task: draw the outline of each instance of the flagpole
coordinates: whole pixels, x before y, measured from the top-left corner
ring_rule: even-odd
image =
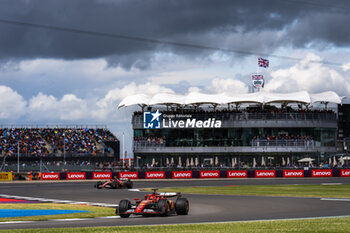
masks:
[[[122,151],[123,149],[122,153],[123,163],[123,170],[124,168],[125,164],[124,166],[125,160],[125,156],[124,143],[124,131],[123,134],[123,138],[122,136],[123,140]]]
[[[17,157],[17,173],[19,173],[19,142],[18,140],[18,145],[17,152],[18,150]]]

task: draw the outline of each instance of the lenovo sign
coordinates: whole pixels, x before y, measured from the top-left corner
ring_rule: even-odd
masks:
[[[68,172],[67,175],[66,179],[71,180],[77,180],[86,179],[85,172]]]
[[[60,178],[60,173],[41,173],[41,180],[59,180]]]
[[[156,171],[154,172],[146,172],[146,174],[145,178],[148,179],[164,179],[165,177],[165,172],[163,171]]]
[[[304,177],[304,170],[283,170],[283,177]]]
[[[93,172],[93,179],[111,179],[112,177],[112,173],[110,172]]]
[[[173,171],[172,174],[172,178],[177,179],[181,179],[192,178],[192,171]]]
[[[255,173],[255,177],[258,178],[273,178],[277,175],[276,174],[275,170],[256,170]]]
[[[350,177],[350,169],[341,169],[340,176],[343,177]]]
[[[119,178],[123,178],[134,179],[138,179],[138,172],[119,172]]]
[[[220,171],[200,171],[200,178],[220,178]]]
[[[228,171],[227,174],[227,178],[246,178],[248,177],[247,172],[247,171],[234,170],[232,171]]]
[[[332,170],[328,169],[327,170],[323,170],[319,169],[320,170],[312,170],[312,177],[332,177]]]

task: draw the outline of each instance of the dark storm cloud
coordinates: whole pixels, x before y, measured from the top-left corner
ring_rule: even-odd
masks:
[[[282,45],[293,45],[297,47],[302,47],[315,41],[338,46],[348,46],[350,31],[344,28],[349,20],[349,3],[345,1],[258,0],[244,0],[240,1],[226,0],[176,0],[172,1],[162,0],[98,0],[94,1],[78,0],[17,0],[2,0],[0,4],[0,19],[47,25],[91,31],[168,41],[257,52],[270,52]],[[192,56],[204,56],[214,51],[186,47],[156,44],[145,41],[138,41],[88,34],[43,29],[32,27],[0,23],[0,61],[17,60],[39,58],[50,58],[73,59],[105,57],[111,65],[121,65],[125,67],[135,66],[139,68],[145,68],[149,65],[153,53],[161,51],[169,51],[180,54]],[[276,36],[281,30],[284,36]]]

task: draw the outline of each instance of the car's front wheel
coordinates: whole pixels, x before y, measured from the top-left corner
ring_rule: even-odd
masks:
[[[116,210],[116,214],[118,214],[118,209],[119,211],[119,216],[122,218],[126,218],[130,216],[130,214],[123,214],[131,208],[131,204],[129,200],[121,200],[119,203],[119,205]]]
[[[157,209],[161,217],[162,216],[167,216],[169,208],[167,199],[160,199],[157,204]]]

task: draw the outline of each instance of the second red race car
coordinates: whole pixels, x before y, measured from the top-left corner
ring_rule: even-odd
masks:
[[[133,188],[133,182],[129,179],[121,179],[115,178],[107,181],[101,182],[103,181],[99,181],[95,184],[95,188],[99,189],[106,188],[111,189],[126,188],[130,189]]]
[[[165,216],[173,214],[182,215],[187,215],[189,211],[189,201],[185,198],[182,197],[181,193],[170,193],[162,192],[158,193],[157,189],[153,189],[153,193],[145,195],[143,201],[135,197],[135,203],[133,204],[128,200],[121,200],[118,207],[116,209],[116,214],[119,214],[121,218],[128,218],[131,214],[135,215],[150,216],[158,215],[159,216]],[[169,198],[177,197],[175,201]]]

